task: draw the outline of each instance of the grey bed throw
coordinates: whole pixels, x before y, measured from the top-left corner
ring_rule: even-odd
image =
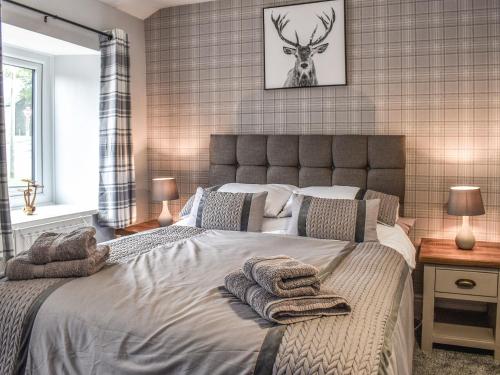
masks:
[[[273,366],[273,374],[293,374],[300,373],[329,374],[386,374],[392,347],[390,340],[395,326],[403,289],[409,270],[407,264],[396,251],[377,243],[364,243],[359,245],[337,265],[324,284],[333,287],[349,301],[352,310],[351,314],[340,317],[329,317],[301,322],[286,327]]]

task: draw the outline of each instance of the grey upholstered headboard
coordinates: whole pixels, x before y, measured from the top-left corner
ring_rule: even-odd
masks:
[[[233,182],[266,184],[271,183],[293,184],[300,187],[342,185],[357,186],[399,196],[402,205],[404,201],[405,189],[405,136],[319,135],[212,135],[210,145],[210,160],[209,185],[215,185]]]

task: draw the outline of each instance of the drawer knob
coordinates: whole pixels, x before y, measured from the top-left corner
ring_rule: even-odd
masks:
[[[458,279],[455,283],[458,288],[465,289],[472,289],[476,286],[476,282],[472,280],[468,279]]]

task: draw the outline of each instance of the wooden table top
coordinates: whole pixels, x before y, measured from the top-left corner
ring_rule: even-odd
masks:
[[[457,248],[454,240],[435,239],[423,238],[421,242],[419,260],[419,262],[424,263],[463,266],[467,266],[491,268],[500,268],[500,243],[479,241],[476,244],[473,250],[462,250]]]
[[[149,221],[135,224],[125,228],[115,230],[116,235],[122,236],[125,235],[129,235],[149,230],[159,228],[160,226],[157,220],[151,220]]]

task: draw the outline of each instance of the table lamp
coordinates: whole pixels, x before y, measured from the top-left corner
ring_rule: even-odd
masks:
[[[175,178],[168,177],[166,178],[154,178],[152,181],[152,199],[155,201],[161,201],[163,204],[162,210],[158,218],[158,222],[162,227],[171,225],[173,222],[173,218],[169,210],[168,205],[168,201],[177,200],[179,197],[177,186]]]
[[[450,188],[450,191],[448,203],[448,215],[462,216],[462,226],[456,236],[455,241],[458,248],[464,250],[472,250],[475,244],[475,238],[469,223],[469,216],[476,216],[485,214],[480,188],[471,186],[455,186]]]

